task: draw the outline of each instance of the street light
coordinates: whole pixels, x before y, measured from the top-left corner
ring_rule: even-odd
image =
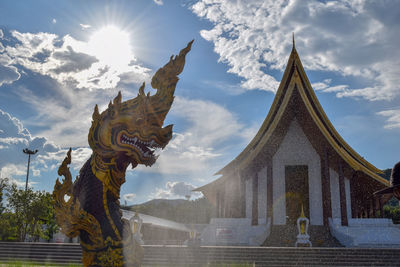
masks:
[[[37,153],[38,151],[37,149],[33,151],[34,150],[30,150],[27,148],[22,151],[26,154],[28,154],[28,160],[27,171],[26,182],[26,186],[25,191],[27,191],[28,183],[29,172],[30,160],[31,155],[33,155]]]

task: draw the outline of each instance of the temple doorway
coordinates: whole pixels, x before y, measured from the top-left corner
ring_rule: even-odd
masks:
[[[291,225],[295,224],[301,213],[301,205],[303,204],[304,209],[304,213],[307,218],[310,218],[309,213],[309,188],[308,169],[308,165],[286,165],[285,168],[286,209],[286,224]]]

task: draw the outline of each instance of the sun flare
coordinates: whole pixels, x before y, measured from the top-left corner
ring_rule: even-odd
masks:
[[[126,32],[117,27],[111,25],[102,28],[97,31],[93,33],[88,42],[89,47],[92,54],[97,57],[100,62],[114,68],[120,69],[127,66],[130,61],[134,59],[132,52],[130,41],[130,35]]]

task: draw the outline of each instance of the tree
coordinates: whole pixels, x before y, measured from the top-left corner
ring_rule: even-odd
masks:
[[[5,198],[6,195],[10,185],[9,183],[9,179],[7,178],[1,178],[0,181],[0,241],[15,241],[16,239],[16,235],[15,218],[14,214],[6,209],[6,206],[4,202]]]
[[[384,217],[392,219],[393,223],[398,224],[400,223],[400,208],[399,206],[395,207],[396,206],[385,205],[384,208]]]
[[[33,241],[37,241],[41,238],[49,240],[58,228],[55,219],[53,201],[51,194],[44,191],[34,191],[30,188],[27,190],[20,189],[14,184],[7,186],[6,195],[8,204],[7,205],[7,211],[2,216],[0,223],[0,228],[3,226],[6,230],[0,231],[0,239],[12,241],[14,240],[23,242],[28,238]]]

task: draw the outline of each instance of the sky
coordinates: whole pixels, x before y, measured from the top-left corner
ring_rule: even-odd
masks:
[[[35,190],[52,191],[57,177],[57,170],[68,149],[73,148],[71,170],[74,177],[91,154],[87,139],[94,105],[98,104],[101,112],[120,90],[124,101],[135,97],[142,82],[147,84],[145,91],[155,93],[149,84],[152,75],[191,40],[195,40],[175,92],[175,100],[164,124],[174,124],[173,138],[152,167],[139,166],[126,172],[126,182],[121,189],[121,203],[136,204],[156,198],[182,198],[190,193],[193,199],[201,195],[190,191],[219,177],[213,175],[237,156],[255,135],[267,114],[284,71],[292,46],[292,33],[295,34],[296,47],[310,81],[322,106],[338,132],[360,155],[380,169],[392,168],[400,159],[400,39],[400,1],[337,0],[333,1],[275,0],[224,1],[220,0],[148,0],[122,1],[88,0],[84,1],[68,0],[1,0],[0,8],[0,177],[6,177],[23,187],[26,179],[27,155],[22,152],[23,148],[38,149],[38,153],[31,158],[29,185]]]

